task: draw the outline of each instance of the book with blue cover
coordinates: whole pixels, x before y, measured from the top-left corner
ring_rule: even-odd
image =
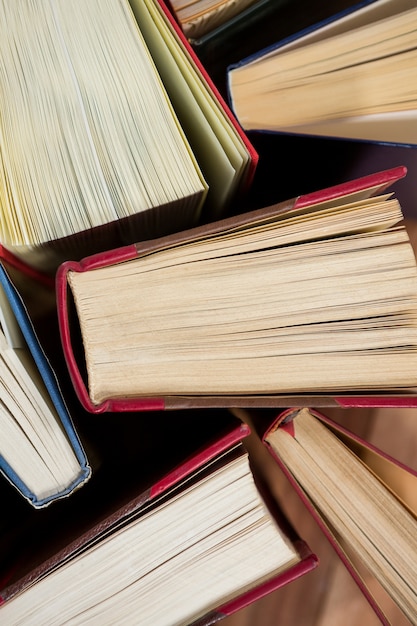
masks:
[[[245,130],[260,130],[285,133],[350,139],[373,142],[414,146],[417,142],[415,131],[416,107],[416,94],[413,88],[416,53],[417,8],[412,0],[364,0],[357,5],[261,50],[228,68],[228,86],[233,110]]]
[[[377,171],[405,165],[409,174],[394,187],[406,217],[415,216],[415,192],[413,183],[417,169],[416,107],[412,100],[414,80],[405,78],[403,72],[415,70],[416,14],[415,3],[409,0],[361,0],[348,6],[332,5],[333,14],[306,21],[304,13],[300,16],[294,11],[286,34],[279,31],[273,40],[262,36],[258,46],[246,54],[234,59],[227,68],[226,89],[231,106],[260,156],[260,167],[248,198],[249,208],[271,204],[315,188],[323,188]],[[372,111],[365,109],[365,99],[373,98],[380,107],[385,90],[393,86],[392,110]],[[410,91],[402,101],[394,81]],[[280,185],[276,184],[278,153],[286,156],[280,160]],[[409,63],[408,69],[397,69],[396,62]],[[284,114],[298,116],[290,121],[280,117]],[[339,88],[348,90],[343,98],[338,97]],[[360,105],[359,113],[350,109],[355,103]],[[257,121],[249,112],[251,100]],[[293,106],[290,102],[291,93],[297,95]],[[339,109],[330,110],[339,98]],[[304,106],[304,119],[298,117]],[[394,55],[394,46],[400,46]],[[327,93],[323,83],[327,81]]]
[[[31,320],[21,297],[10,278],[4,266],[0,265],[0,424],[2,435],[0,441],[0,468],[3,474],[34,507],[44,507],[56,499],[67,496],[89,479],[91,469],[62,396],[54,373],[39,342]]]

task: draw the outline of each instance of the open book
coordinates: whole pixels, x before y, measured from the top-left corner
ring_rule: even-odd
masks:
[[[59,261],[191,226],[201,219],[222,211],[248,182],[254,171],[256,155],[231,113],[197,60],[180,30],[165,7],[152,0],[112,0],[77,0],[70,5],[65,1],[42,0],[33,7],[29,5],[3,4],[0,10],[0,51],[4,68],[0,82],[3,95],[0,107],[1,158],[0,187],[2,200],[1,243],[28,262],[45,270],[54,270]]]
[[[310,28],[262,50],[229,68],[228,81],[232,107],[244,129],[259,129],[289,133],[337,137],[378,142],[413,145],[417,144],[417,92],[414,87],[417,77],[416,35],[417,29],[417,9],[413,0],[367,0]]]
[[[360,562],[374,576],[413,624],[417,614],[417,594],[415,586],[417,575],[417,515],[415,495],[417,484],[417,475],[410,469],[402,465],[315,410],[293,408],[281,413],[267,429],[263,440],[310,512],[316,520],[361,588],[368,593],[354,563]],[[250,424],[252,418],[243,410],[239,412]]]
[[[9,480],[34,507],[43,507],[56,499],[67,495],[87,481],[90,475],[90,468],[60,392],[53,372],[41,348],[24,305],[2,265],[0,267],[0,425],[0,469]]]
[[[125,505],[77,538],[29,573],[0,591],[0,621],[9,625],[45,623],[50,615],[59,616],[60,621],[91,622],[110,625],[127,621],[152,626],[171,624],[211,624],[313,569],[317,564],[317,559],[282,518],[276,507],[268,509],[255,482],[241,440],[249,434],[248,427],[236,421],[231,428],[188,458],[177,467],[136,495]],[[203,412],[195,417],[194,425],[205,417]],[[162,426],[158,441],[165,440]],[[182,434],[180,423],[176,434]],[[156,447],[152,455],[158,458]]]
[[[73,382],[83,404],[91,411],[177,408],[183,406],[312,405],[357,402],[356,396],[373,396],[372,402],[384,402],[384,397],[398,395],[401,404],[417,387],[417,266],[398,202],[385,188],[404,174],[404,168],[397,168],[266,208],[163,238],[61,265],[57,277],[57,293],[62,343]],[[77,320],[81,331],[87,376],[87,390],[83,364],[75,360]],[[70,305],[75,300],[75,316]]]

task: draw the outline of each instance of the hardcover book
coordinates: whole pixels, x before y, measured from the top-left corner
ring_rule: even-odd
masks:
[[[1,8],[0,53],[5,70],[2,75],[1,132],[2,136],[0,184],[3,200],[0,239],[3,246],[35,267],[53,273],[60,261],[191,226],[221,213],[250,182],[257,162],[257,155],[165,6],[154,0],[99,0],[78,1],[72,4],[43,0],[35,7],[5,3]]]
[[[293,200],[156,240],[61,265],[57,275],[58,312],[63,349],[73,383],[83,407],[92,412],[222,406],[311,406],[406,405],[415,403],[417,354],[416,345],[417,267],[398,201],[389,193],[388,186],[405,175],[405,168],[397,168],[299,197]],[[76,341],[80,330],[82,343]]]
[[[134,496],[128,502],[26,574],[1,589],[0,619],[10,625],[23,622],[27,624],[47,621],[51,611],[62,620],[96,620],[103,624],[115,624],[139,615],[141,624],[212,624],[268,593],[314,569],[318,560],[293,531],[275,506],[267,508],[268,497],[261,482],[257,488],[242,441],[249,434],[249,428],[237,420],[232,423],[225,421],[226,430],[165,475]],[[204,412],[200,412],[193,423],[204,418]],[[162,427],[158,441],[165,441]],[[182,433],[179,421],[177,433]]]
[[[70,494],[89,479],[91,470],[63,398],[54,373],[42,349],[22,299],[12,283],[4,266],[0,264],[0,302],[1,408],[0,469],[5,476],[33,506],[39,508]]]
[[[308,128],[299,126],[287,127],[273,127],[267,123],[267,116],[263,115],[257,130],[248,130],[249,126],[242,117],[240,122],[259,155],[259,166],[254,184],[246,197],[248,209],[261,207],[316,188],[322,188],[370,174],[375,171],[406,165],[409,175],[395,185],[395,192],[407,217],[416,217],[415,198],[413,181],[417,172],[417,154],[413,137],[415,123],[405,121],[408,114],[364,115],[359,116],[311,123]],[[309,2],[287,3],[279,16],[266,23],[252,36],[244,37],[242,52],[237,45],[228,52],[229,63],[217,73],[232,109],[235,92],[232,85],[234,73],[253,68],[264,60],[272,63],[274,56],[278,66],[281,56],[309,53],[310,45],[319,46],[330,40],[334,33],[337,42],[342,32],[354,34],[356,27],[366,28],[381,17],[393,16],[403,9],[414,8],[412,2],[400,2],[365,0],[359,2],[339,0],[331,3]],[[201,55],[207,67],[219,65],[215,49]],[[274,104],[268,113],[292,110],[290,106]],[[285,159],[280,159],[280,185],[276,185],[277,169],[277,154],[285,154]],[[372,129],[376,131],[367,139],[363,138],[362,131]],[[257,111],[261,97],[254,88]],[[278,92],[271,90],[269,96],[279,98]],[[281,71],[277,69],[278,87],[281,81]],[[381,130],[390,132],[390,137],[380,135]],[[306,99],[309,108],[313,99]],[[349,103],[354,101],[349,94]],[[318,100],[322,99],[320,90]],[[396,127],[402,135],[397,134]]]
[[[416,542],[417,510],[414,496],[417,478],[416,473],[316,410],[292,408],[282,412],[264,432],[263,441],[318,524],[380,617],[382,623],[389,624],[358,571],[356,563],[360,562],[380,583],[412,624],[417,612],[417,596],[413,584],[416,574]],[[262,424],[257,418],[242,411],[241,416],[249,423]]]
[[[409,86],[414,84],[415,58],[415,34],[417,19],[415,3],[411,0],[366,0],[244,59],[228,69],[228,86],[232,107],[242,126],[247,130],[264,130],[295,134],[331,137],[415,146],[417,142],[416,128],[416,95]]]

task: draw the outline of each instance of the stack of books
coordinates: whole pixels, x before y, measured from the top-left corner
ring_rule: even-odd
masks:
[[[304,191],[306,181],[300,168],[298,192],[285,200],[280,151],[275,151],[274,176],[266,182],[263,168],[268,156],[256,148],[257,132],[277,142],[322,134],[329,143],[343,136],[356,144],[399,143],[413,155],[412,121],[416,111],[412,86],[416,10],[404,1],[375,0],[341,13],[291,41],[266,49],[228,69],[231,107],[223,97],[173,15],[161,0],[78,0],[68,8],[65,0],[41,0],[36,7],[3,3],[1,8],[1,158],[0,291],[1,389],[0,494],[4,504],[0,534],[0,622],[7,624],[67,623],[213,624],[316,569],[320,556],[301,538],[265,468],[272,465],[286,480],[329,541],[382,623],[387,620],[359,571],[367,571],[412,624],[417,617],[417,508],[402,484],[416,484],[417,473],[328,417],[333,408],[380,407],[417,407],[417,264],[397,189],[408,179],[406,163],[394,163]],[[346,85],[370,96],[351,111],[336,103],[356,103],[343,92]],[[256,191],[264,185],[280,198],[268,205]],[[396,88],[382,103],[377,84]],[[404,95],[393,78],[409,75]],[[320,106],[314,111],[314,94],[320,94]]]

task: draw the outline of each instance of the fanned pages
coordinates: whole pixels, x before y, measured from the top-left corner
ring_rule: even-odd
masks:
[[[53,373],[42,351],[22,303],[4,269],[0,266],[0,422],[1,426],[0,451],[0,469],[9,480],[35,508],[45,506],[57,498],[66,496],[89,479],[90,469],[59,390]]]
[[[320,415],[307,409],[288,411],[286,419],[273,426],[264,437],[273,454],[296,482],[324,523],[350,554],[356,556],[382,585],[413,624],[417,613],[417,596],[415,585],[417,574],[417,526],[416,511],[412,512],[396,496],[389,486],[383,483],[339,438],[338,433],[334,434],[320,419]],[[409,474],[415,481],[416,475]]]
[[[3,64],[0,76],[1,104],[1,148],[0,189],[2,214],[0,236],[3,245],[38,267],[53,270],[59,260],[131,241],[157,234],[162,235],[193,224],[199,219],[207,191],[214,177],[212,172],[202,172],[194,153],[221,154],[226,166],[239,171],[222,178],[222,200],[226,203],[242,181],[250,159],[246,145],[209,85],[193,63],[162,10],[151,2],[133,2],[140,26],[127,0],[78,0],[69,4],[63,0],[41,0],[38,4],[0,2],[0,52]],[[161,76],[167,69],[158,70],[157,63],[163,63],[166,55],[185,84],[182,111],[177,112]],[[194,133],[187,139],[181,119],[192,117],[193,109],[201,109],[200,101],[213,111],[214,122],[200,131],[200,118],[194,118]],[[234,150],[239,154],[239,162],[229,163],[229,153]],[[234,148],[223,147],[228,141]],[[162,57],[157,62],[160,47]]]
[[[417,145],[416,123],[417,95],[415,90],[417,61],[416,35],[417,31],[417,9],[413,0],[377,0],[359,4],[350,11],[344,12],[321,24],[315,24],[308,33],[302,32],[259,52],[229,68],[228,76],[231,106],[245,130],[258,129],[290,133],[336,137],[397,144]]]
[[[372,196],[378,176],[358,181],[359,191],[348,185],[299,198],[295,203],[273,207],[203,230],[191,230],[176,241],[166,238],[122,257],[92,258],[79,266],[70,263],[60,271],[69,284],[75,301],[83,339],[91,401],[97,406],[113,398],[124,400],[144,396],[209,396],[223,398],[228,406],[238,397],[266,396],[284,394],[305,394],[410,391],[417,385],[417,268],[398,201],[388,194]]]
[[[26,578],[15,585],[2,590],[0,597],[0,619],[9,625],[23,623],[29,625],[47,621],[51,611],[63,622],[96,622],[110,625],[139,619],[141,625],[192,624],[212,624],[246,604],[306,573],[316,566],[317,560],[277,511],[269,511],[256,487],[245,450],[231,436],[220,439],[174,470],[128,504],[90,530]],[[249,430],[240,427],[236,434],[247,435]]]

